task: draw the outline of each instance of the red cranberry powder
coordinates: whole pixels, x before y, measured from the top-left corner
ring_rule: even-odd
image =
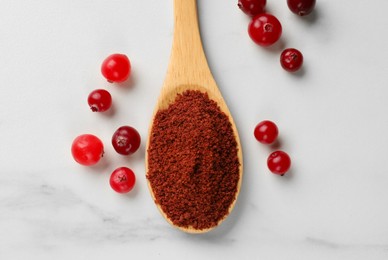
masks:
[[[238,147],[230,121],[226,114],[222,112],[216,102],[210,99],[207,94],[197,91],[190,90],[178,95],[175,101],[166,110],[160,110],[156,113],[152,128],[148,150],[148,168],[147,177],[155,197],[155,201],[161,208],[174,225],[185,228],[191,227],[198,230],[208,229],[213,227],[228,214],[230,206],[234,203],[240,179],[239,170]]]

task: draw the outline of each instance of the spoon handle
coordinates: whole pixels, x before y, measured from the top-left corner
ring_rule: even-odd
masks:
[[[209,85],[215,85],[215,83],[212,76],[203,50],[200,33],[198,25],[198,21],[196,0],[174,0],[174,30],[173,41],[170,60],[165,82],[169,83],[174,82],[175,88],[184,85],[201,85],[205,87]]]

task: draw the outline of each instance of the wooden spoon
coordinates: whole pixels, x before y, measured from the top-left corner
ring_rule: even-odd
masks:
[[[239,171],[239,180],[237,190],[236,198],[229,208],[228,214],[215,225],[217,226],[229,215],[235,204],[240,189],[242,177],[242,151],[237,129],[227,106],[218,88],[210,70],[203,50],[198,24],[196,0],[174,0],[174,31],[173,42],[169,66],[165,80],[159,97],[155,109],[148,135],[150,139],[151,134],[152,126],[156,112],[162,109],[167,109],[170,104],[174,102],[177,95],[178,94],[188,90],[197,90],[207,93],[210,99],[214,100],[219,106],[222,112],[226,114],[230,120],[237,144],[238,152],[238,159],[240,164]],[[214,228],[198,230],[191,227],[185,228],[176,226],[181,230],[190,233],[204,233]],[[148,172],[148,149],[150,141],[148,138],[146,149],[146,172]],[[163,211],[159,205],[157,205],[161,213],[170,224],[174,225]],[[148,181],[149,188],[154,201],[155,197],[152,188]]]

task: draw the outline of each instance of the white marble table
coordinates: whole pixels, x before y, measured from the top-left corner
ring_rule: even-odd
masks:
[[[117,127],[127,124],[137,128],[145,141],[149,122],[167,67],[172,36],[172,1],[96,0],[92,1],[2,0],[0,11],[0,237],[0,259],[286,259],[388,259],[388,173],[387,166],[388,144],[388,70],[387,1],[340,1],[318,0],[316,12],[305,20],[290,13],[284,0],[268,0],[268,9],[282,21],[284,31],[281,43],[269,49],[260,48],[252,43],[246,32],[248,20],[237,8],[237,1],[199,0],[200,22],[204,46],[215,77],[236,121],[242,139],[245,168],[242,190],[235,209],[225,223],[206,235],[189,235],[172,228],[161,216],[154,205],[147,189],[144,166],[144,141],[138,153],[131,157],[123,157],[116,154],[110,144],[111,135]],[[272,148],[257,144],[252,135],[254,126],[262,119],[272,119],[280,128],[281,148],[289,152],[293,160],[292,172],[283,177],[269,174],[265,162]],[[82,133],[92,133],[101,137],[106,147],[106,155],[99,165],[89,168],[77,165],[71,158],[70,147],[73,138]],[[130,82],[121,88],[106,83],[100,74],[99,67],[103,58],[113,52],[126,53],[132,61],[133,74]],[[137,175],[137,185],[130,194],[120,195],[112,191],[108,184],[109,174],[115,168],[123,165],[131,167]],[[107,88],[115,99],[113,112],[103,115],[91,113],[86,104],[87,93],[96,88]],[[278,60],[281,47],[297,47],[306,55],[303,72],[292,75],[281,69]]]

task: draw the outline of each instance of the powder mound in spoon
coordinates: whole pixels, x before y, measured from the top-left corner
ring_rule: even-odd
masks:
[[[180,227],[186,228],[190,227],[199,230],[211,228],[215,226],[228,215],[230,206],[235,202],[240,177],[239,170],[238,147],[230,121],[226,114],[222,112],[216,102],[210,99],[207,94],[199,91],[190,90],[179,94],[174,102],[166,110],[160,110],[156,113],[151,131],[148,149],[148,167],[147,178],[155,198],[155,201],[173,224]]]

